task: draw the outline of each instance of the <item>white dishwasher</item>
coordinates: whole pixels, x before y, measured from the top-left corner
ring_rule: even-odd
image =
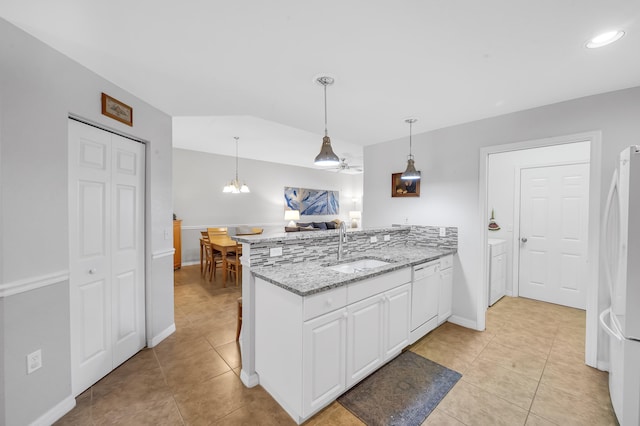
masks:
[[[413,267],[412,282],[412,302],[411,323],[410,344],[412,344],[437,326],[438,305],[440,278],[439,274],[440,264],[440,260],[436,260],[429,262],[420,264]]]

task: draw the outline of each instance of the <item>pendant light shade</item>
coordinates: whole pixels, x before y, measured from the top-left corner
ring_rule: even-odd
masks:
[[[410,145],[410,151],[408,156],[407,165],[406,169],[401,176],[401,180],[419,180],[421,177],[421,172],[416,170],[414,160],[412,153],[412,124],[418,120],[415,118],[409,118],[404,121],[409,124],[410,130],[410,135],[409,139]]]
[[[334,152],[332,148],[330,139],[328,135],[327,124],[327,109],[326,90],[327,86],[333,84],[335,80],[331,77],[324,76],[316,78],[316,81],[324,87],[324,106],[325,128],[325,133],[321,147],[320,153],[315,157],[314,164],[322,166],[334,166],[340,164],[340,159]]]
[[[236,144],[236,162],[235,177],[229,184],[225,185],[223,189],[223,193],[231,193],[235,194],[242,193],[249,193],[250,191],[249,187],[244,183],[240,185],[238,177],[238,141],[239,137],[234,137]]]

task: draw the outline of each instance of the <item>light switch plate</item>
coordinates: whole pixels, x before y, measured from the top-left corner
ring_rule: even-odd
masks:
[[[445,237],[446,235],[446,228],[444,227],[440,227],[439,230],[439,236],[441,237]]]
[[[377,238],[376,236],[372,236],[371,238],[370,236],[370,241],[371,243],[375,243],[377,242]]]
[[[282,256],[283,252],[283,251],[282,247],[273,247],[275,248],[270,248],[270,257],[273,257]]]
[[[384,241],[390,241],[390,235],[388,234],[386,235],[384,235]]]

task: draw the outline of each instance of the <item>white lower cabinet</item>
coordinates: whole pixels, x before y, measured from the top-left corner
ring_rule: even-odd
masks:
[[[440,270],[440,286],[438,312],[438,324],[440,324],[447,320],[452,314],[452,304],[453,282],[453,256],[446,256],[441,259]]]
[[[302,381],[304,385],[303,400],[303,413],[311,413],[337,398],[346,388],[345,380],[346,376],[345,364],[347,311],[343,308],[305,322],[303,326],[303,362]]]
[[[299,425],[334,400],[346,390],[370,374],[408,345],[411,319],[411,269],[405,268],[309,296],[302,297],[259,278],[255,280],[255,361],[260,383]]]
[[[384,344],[384,361],[400,353],[403,348],[409,345],[409,339],[411,315],[411,284],[406,284],[386,293],[384,302],[385,320],[383,325],[384,335],[383,346]]]
[[[384,295],[380,294],[350,305],[347,309],[348,316],[347,347],[347,386],[351,386],[358,382],[380,366],[384,360],[383,349],[383,318],[384,314],[383,307]]]
[[[389,359],[400,353],[402,349],[409,344],[409,335],[411,300],[411,287],[408,283],[389,291],[347,306],[347,388],[363,379]]]

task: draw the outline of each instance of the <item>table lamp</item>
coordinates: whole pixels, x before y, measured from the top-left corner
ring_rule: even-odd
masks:
[[[300,215],[298,210],[286,210],[285,212],[284,219],[286,220],[290,220],[290,221],[287,226],[292,228],[297,226],[295,222],[295,221],[300,219]]]
[[[349,212],[349,216],[351,219],[351,227],[353,228],[357,228],[358,226],[358,220],[361,219],[361,211],[351,211]]]

